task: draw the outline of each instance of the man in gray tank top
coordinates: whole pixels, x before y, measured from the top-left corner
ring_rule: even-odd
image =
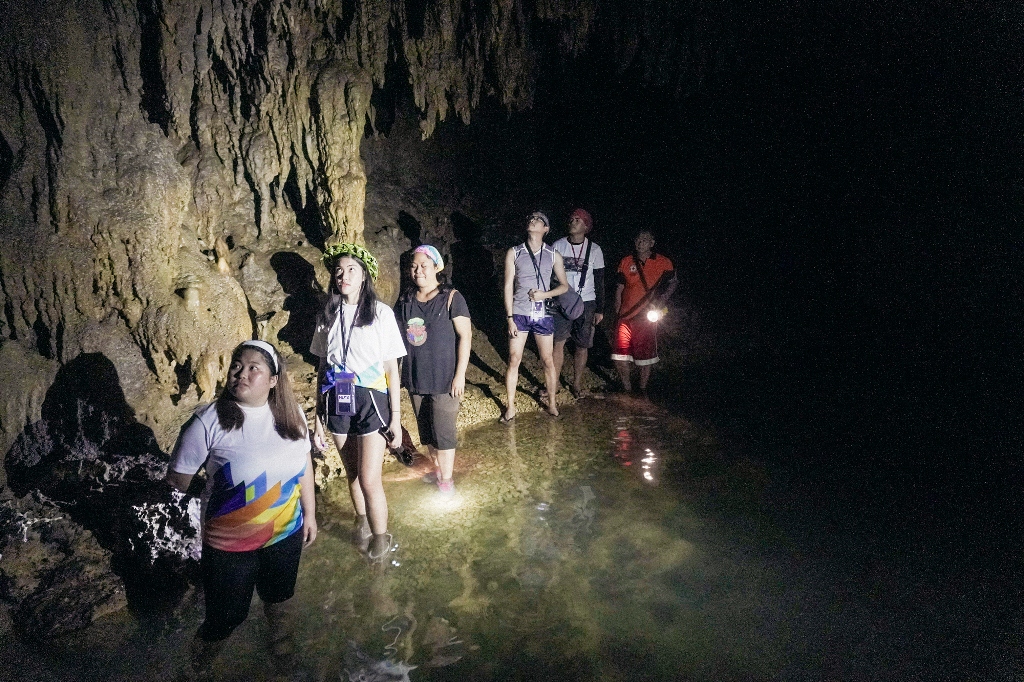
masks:
[[[558,416],[556,401],[557,374],[553,357],[554,322],[545,305],[545,300],[556,297],[568,290],[562,257],[543,241],[550,228],[547,216],[539,211],[528,216],[526,241],[508,250],[505,261],[504,298],[509,337],[509,362],[506,374],[507,407],[499,422],[508,423],[516,417],[515,395],[518,383],[518,370],[529,334],[533,333],[545,371],[545,381],[548,393],[547,412],[553,416]],[[556,288],[549,289],[553,274],[559,284]]]

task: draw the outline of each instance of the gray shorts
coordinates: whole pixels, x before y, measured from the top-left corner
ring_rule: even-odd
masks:
[[[420,440],[423,445],[432,446],[439,450],[455,449],[457,445],[457,437],[456,422],[461,400],[446,393],[444,394],[410,394],[413,410],[416,417]]]
[[[594,320],[596,312],[596,301],[584,301],[584,312],[575,320],[569,320],[563,316],[558,314],[553,315],[555,323],[554,340],[557,343],[565,342],[571,337],[578,348],[590,349],[593,345],[595,330]]]

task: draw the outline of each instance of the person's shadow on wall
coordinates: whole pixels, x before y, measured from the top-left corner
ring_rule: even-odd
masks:
[[[288,322],[278,333],[278,340],[290,345],[294,353],[301,355],[307,363],[316,366],[319,359],[310,352],[310,346],[315,328],[317,314],[320,309],[323,293],[315,277],[314,266],[297,253],[282,251],[271,256],[270,261],[285,294],[283,309],[289,312]]]
[[[162,481],[169,455],[161,451],[150,428],[138,422],[125,398],[115,365],[101,353],[84,353],[60,368],[43,402],[40,420],[26,427],[3,460],[9,487],[18,497],[37,490],[61,508],[74,521],[90,531],[102,547],[112,553],[112,568],[123,580],[130,607],[149,608],[178,603],[197,567],[187,556],[195,547],[197,532],[189,523],[186,506],[172,499],[170,487]],[[180,539],[180,552],[174,551],[174,538]]]
[[[482,230],[476,223],[462,213],[456,212],[451,214],[450,219],[456,240],[451,247],[451,255],[453,263],[451,281],[453,286],[461,292],[466,299],[474,325],[484,333],[493,347],[507,359],[508,349],[507,325],[499,282],[495,270],[493,254],[481,243]]]

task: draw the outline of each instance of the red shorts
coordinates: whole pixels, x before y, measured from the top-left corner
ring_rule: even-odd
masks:
[[[620,321],[616,328],[613,351],[611,357],[612,361],[631,361],[639,366],[655,364],[659,361],[657,346],[657,324],[646,319],[645,315],[641,314],[628,319]]]

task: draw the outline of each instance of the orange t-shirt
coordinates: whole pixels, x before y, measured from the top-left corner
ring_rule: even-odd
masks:
[[[620,314],[628,312],[646,295],[646,291],[637,268],[638,260],[635,260],[633,255],[629,255],[621,260],[618,269],[618,274],[625,283],[621,298]],[[671,260],[662,255],[652,254],[642,265],[643,274],[649,288],[654,289],[663,275],[667,272],[675,271]]]

